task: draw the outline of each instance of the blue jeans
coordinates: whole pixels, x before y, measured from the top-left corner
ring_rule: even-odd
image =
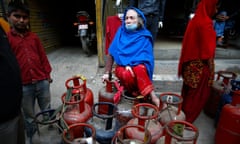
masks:
[[[42,80],[32,84],[23,85],[23,96],[22,105],[25,121],[25,126],[27,134],[28,137],[32,137],[33,135],[36,130],[36,124],[34,123],[35,111],[35,101],[37,100],[39,106],[41,111],[46,110],[50,108],[50,84],[48,80]]]
[[[224,36],[225,27],[226,23],[226,21],[219,21],[215,20],[214,23],[214,27],[216,34],[217,37],[221,37]],[[220,12],[219,14],[225,15],[226,17],[227,13],[224,11]]]

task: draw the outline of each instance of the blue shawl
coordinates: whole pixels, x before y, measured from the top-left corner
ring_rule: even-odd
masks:
[[[146,19],[143,13],[138,9],[134,7],[130,7],[125,11],[123,19],[123,22],[121,26],[118,30],[109,48],[109,53],[114,59],[117,65],[124,66],[135,66],[140,64],[144,64],[146,66],[148,74],[151,80],[153,75],[154,65],[153,43],[152,35],[151,34],[146,28]],[[128,31],[125,27],[125,21],[126,11],[130,9],[134,9],[138,14],[144,21],[144,27],[135,31]]]

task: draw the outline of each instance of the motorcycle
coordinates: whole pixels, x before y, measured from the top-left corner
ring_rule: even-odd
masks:
[[[85,53],[89,56],[91,55],[91,48],[95,46],[96,46],[96,28],[95,23],[91,18],[89,14],[85,11],[78,11],[76,15],[77,19],[77,22],[73,24],[75,25],[73,26],[77,26],[77,34],[76,36],[80,38],[81,45],[84,52]]]
[[[224,34],[227,39],[232,40],[236,39],[240,34],[240,29],[238,25],[237,19],[229,19],[226,23],[225,27],[225,31],[226,33]]]

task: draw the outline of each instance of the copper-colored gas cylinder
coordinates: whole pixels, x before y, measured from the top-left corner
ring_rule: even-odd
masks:
[[[80,94],[78,94],[72,95],[71,89],[68,89],[67,93],[64,93],[61,98],[64,105],[64,109],[65,109],[63,114],[63,118],[67,125],[70,125],[78,123],[84,123],[88,121],[92,116],[92,110],[89,104],[84,101],[84,96]],[[83,135],[83,130],[80,130],[82,133]]]
[[[144,127],[150,131],[152,139],[151,140],[151,144],[155,144],[158,139],[163,135],[163,128],[159,121],[157,119],[159,111],[159,108],[156,106],[152,104],[146,103],[140,103],[133,106],[132,111],[132,113],[134,117],[133,119],[129,120],[128,125],[139,125]],[[135,128],[129,128],[127,129],[126,130],[126,134],[128,138],[133,139],[138,139],[143,140],[143,133],[146,133],[143,130]]]
[[[187,118],[182,110],[182,106],[183,98],[178,94],[170,92],[166,92],[161,94],[160,95],[160,107],[159,120],[162,125],[164,125],[173,120],[184,120]]]
[[[226,104],[223,108],[220,116],[219,123],[218,123],[215,135],[215,144],[239,144],[240,142],[240,107],[238,106],[234,106],[230,104]]]
[[[122,127],[117,131],[117,132],[112,139],[111,144],[132,144],[130,143],[139,144],[150,144],[151,142],[151,134],[149,130],[144,128],[143,126],[139,125],[126,125]],[[129,138],[126,134],[127,129],[137,129],[141,131],[144,131],[144,133],[139,133],[141,134],[140,138],[142,139],[137,139]]]
[[[106,85],[104,85],[106,86],[100,89],[98,94],[99,94],[98,100],[100,103],[103,102],[107,102],[114,103],[114,96],[117,94],[121,95],[121,92],[118,92],[122,89],[117,81],[105,80]],[[98,114],[106,114],[108,113],[108,109],[107,105],[99,105],[98,108]]]
[[[62,134],[62,136],[64,144],[96,144],[96,131],[94,127],[92,125],[84,123],[75,123],[77,124],[73,124],[68,127],[68,129],[65,129]],[[87,128],[91,130],[91,135],[87,136],[86,135],[82,135],[82,133],[77,130],[82,129],[84,129]]]
[[[73,94],[75,90],[75,93],[77,93],[81,92],[84,96],[84,101],[90,105],[91,106],[93,106],[94,102],[94,98],[93,93],[91,89],[87,87],[87,81],[85,77],[81,75],[77,75],[73,76],[73,77],[66,80],[65,85],[67,89],[72,88],[73,90]]]
[[[230,80],[233,79],[235,79],[237,75],[233,72],[227,71],[220,71],[218,72],[217,73],[217,77],[215,81],[213,81],[213,85],[212,85],[209,98],[204,108],[204,111],[209,117],[214,118],[215,118],[216,114],[219,104],[221,97],[224,93],[225,89],[228,85]]]
[[[196,127],[192,124],[188,122],[179,120],[175,120],[171,121],[167,124],[166,124],[164,132],[165,133],[165,137],[160,138],[163,139],[164,143],[165,144],[176,144],[180,143],[193,144],[197,144],[197,139],[199,135],[199,131],[198,131],[197,127]],[[157,144],[160,144],[158,140]]]

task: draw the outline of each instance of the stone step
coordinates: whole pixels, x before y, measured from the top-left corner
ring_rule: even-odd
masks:
[[[181,91],[182,83],[182,79],[180,79],[175,75],[167,74],[164,74],[160,75],[154,75],[153,78],[153,83],[155,87],[155,91],[158,92],[179,92]]]
[[[155,49],[154,52],[155,60],[179,60],[181,50],[179,49],[181,48],[174,48],[170,49]],[[240,48],[239,50],[237,49],[231,49],[217,48],[216,51],[215,55],[215,59],[240,59]]]
[[[182,87],[182,79],[177,76],[178,66],[178,60],[155,60],[155,68],[153,78],[153,83],[155,87],[155,91],[158,92],[168,92],[166,91],[173,92],[180,92]],[[239,80],[240,76],[240,59],[230,59],[232,60],[226,59],[218,59],[216,60],[215,61],[215,72],[223,70],[228,71],[230,71],[236,73],[238,77],[237,77]],[[217,77],[217,74],[214,76]]]
[[[154,71],[155,79],[162,80],[166,79],[170,80],[172,79],[177,80],[178,64],[178,60],[155,60],[155,67]],[[215,72],[219,71],[226,70],[230,71],[235,72],[238,74],[240,74],[240,59],[215,59]]]
[[[155,60],[178,60],[180,56],[181,49],[182,39],[164,38],[158,38],[154,45],[154,52]],[[215,58],[218,59],[240,59],[240,37],[236,38],[238,39],[233,40],[229,40],[229,46],[226,48],[217,47],[216,50]]]

